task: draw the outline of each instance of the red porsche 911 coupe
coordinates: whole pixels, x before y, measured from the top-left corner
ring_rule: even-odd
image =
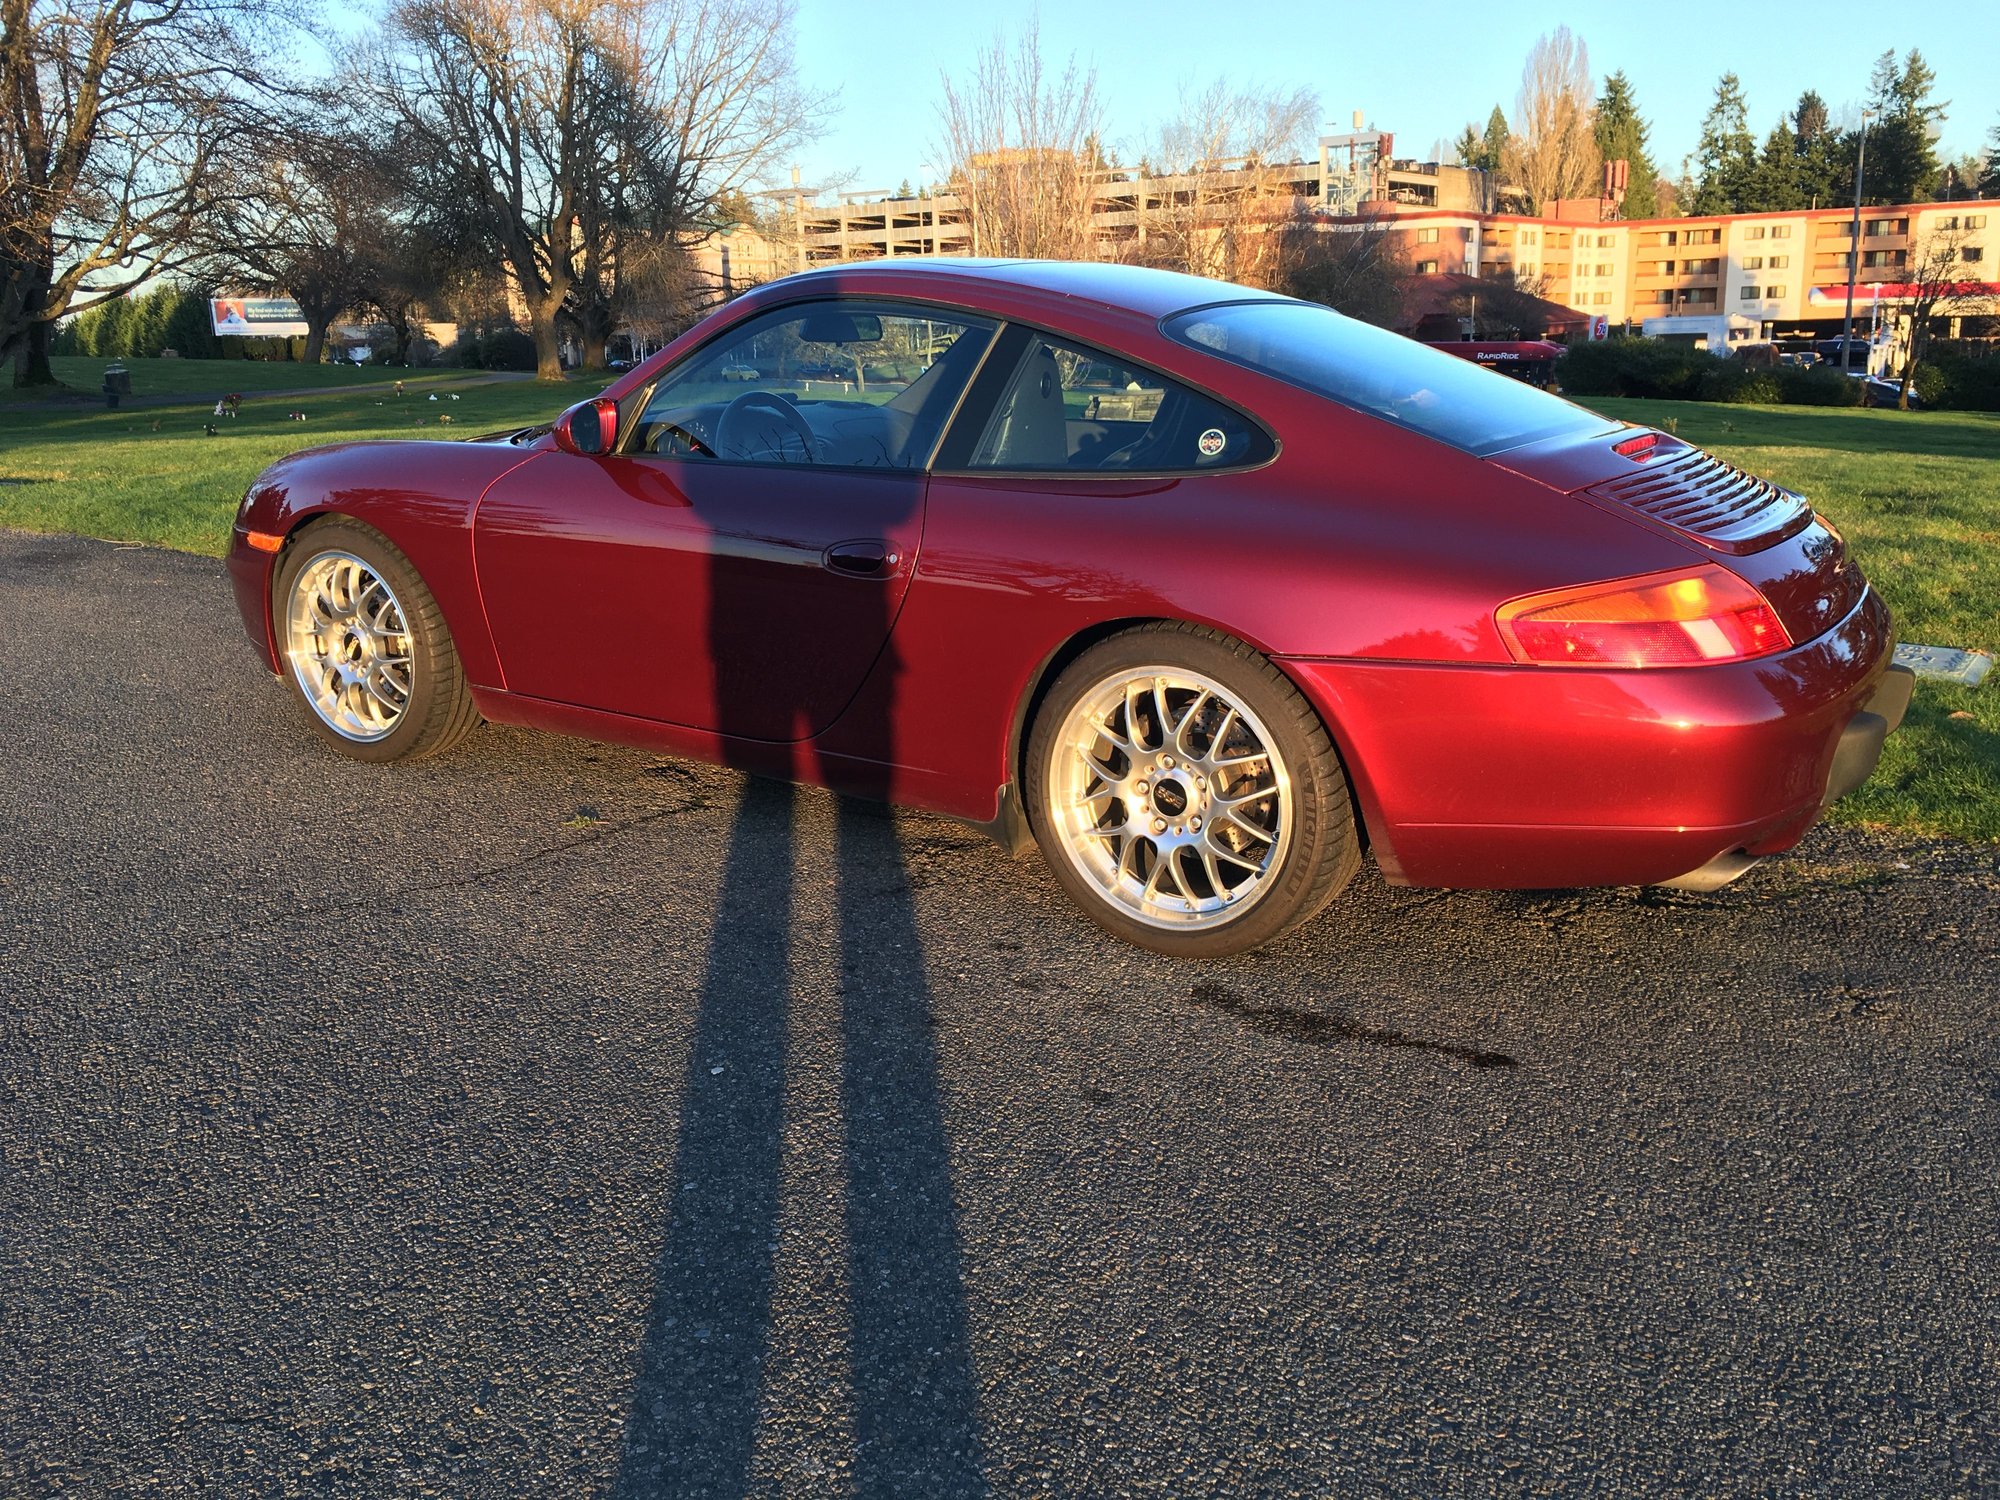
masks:
[[[249,634],[329,744],[381,762],[441,751],[484,719],[649,747],[939,811],[984,825],[1017,854],[1038,842],[1054,878],[1108,931],[1162,953],[1212,957],[1262,943],[1311,917],[1351,879],[1366,848],[1390,883],[1446,887],[1551,887],[1659,883],[1709,889],[1797,842],[1827,804],[1867,778],[1914,681],[1891,663],[1891,616],[1808,501],[1661,433],[1612,422],[1539,390],[1302,301],[1168,273],[1103,265],[955,260],[845,266],[788,277],[740,297],[550,426],[467,441],[366,443],[299,452],[262,474],[241,503],[229,565]]]

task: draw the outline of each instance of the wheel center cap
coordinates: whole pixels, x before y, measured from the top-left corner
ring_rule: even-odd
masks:
[[[1178,780],[1162,778],[1154,786],[1152,800],[1155,808],[1161,816],[1172,819],[1184,815],[1190,804],[1188,791]]]

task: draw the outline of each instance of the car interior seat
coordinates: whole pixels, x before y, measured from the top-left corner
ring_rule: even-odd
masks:
[[[902,467],[924,463],[958,400],[961,389],[970,379],[991,336],[983,330],[967,329],[926,370],[881,409],[909,417],[891,462]]]
[[[983,447],[981,461],[989,466],[1011,468],[1065,468],[1069,461],[1064,397],[1059,367],[1050,346],[1041,343],[1024,364],[996,421],[994,431]]]

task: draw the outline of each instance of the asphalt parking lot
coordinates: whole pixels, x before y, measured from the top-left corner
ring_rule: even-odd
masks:
[[[1677,1492],[1942,1496],[2000,1489],[2000,879],[1993,850],[1825,832],[1721,894],[1390,891],[1370,870],[1304,935],[1224,966],[1179,965],[1118,946],[1073,912],[1036,862],[1010,863],[973,831],[615,748],[489,728],[451,756],[408,769],[359,767],[320,748],[245,646],[218,562],[144,549],[0,533],[0,1491],[10,1494],[1255,1495]]]

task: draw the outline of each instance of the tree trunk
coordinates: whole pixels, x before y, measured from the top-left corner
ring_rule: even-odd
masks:
[[[608,341],[614,321],[608,309],[595,302],[585,305],[577,317],[582,354],[582,367],[589,371],[604,372],[608,370]]]
[[[331,319],[315,317],[308,315],[308,332],[305,343],[303,362],[309,365],[316,365],[321,362],[325,346],[326,338]]]
[[[45,321],[36,321],[23,330],[14,350],[14,386],[18,388],[45,387],[57,384],[50,365],[49,348],[51,325]]]
[[[25,267],[16,262],[14,284],[8,288],[7,311],[20,319],[15,323],[20,331],[7,352],[15,365],[13,385],[17,388],[57,385],[49,363],[49,351],[54,325],[43,315],[49,304],[50,282],[53,272],[52,263],[44,262]]]
[[[536,351],[536,374],[538,380],[560,382],[565,379],[560,356],[560,342],[557,319],[561,303],[560,297],[530,302],[531,329]]]

